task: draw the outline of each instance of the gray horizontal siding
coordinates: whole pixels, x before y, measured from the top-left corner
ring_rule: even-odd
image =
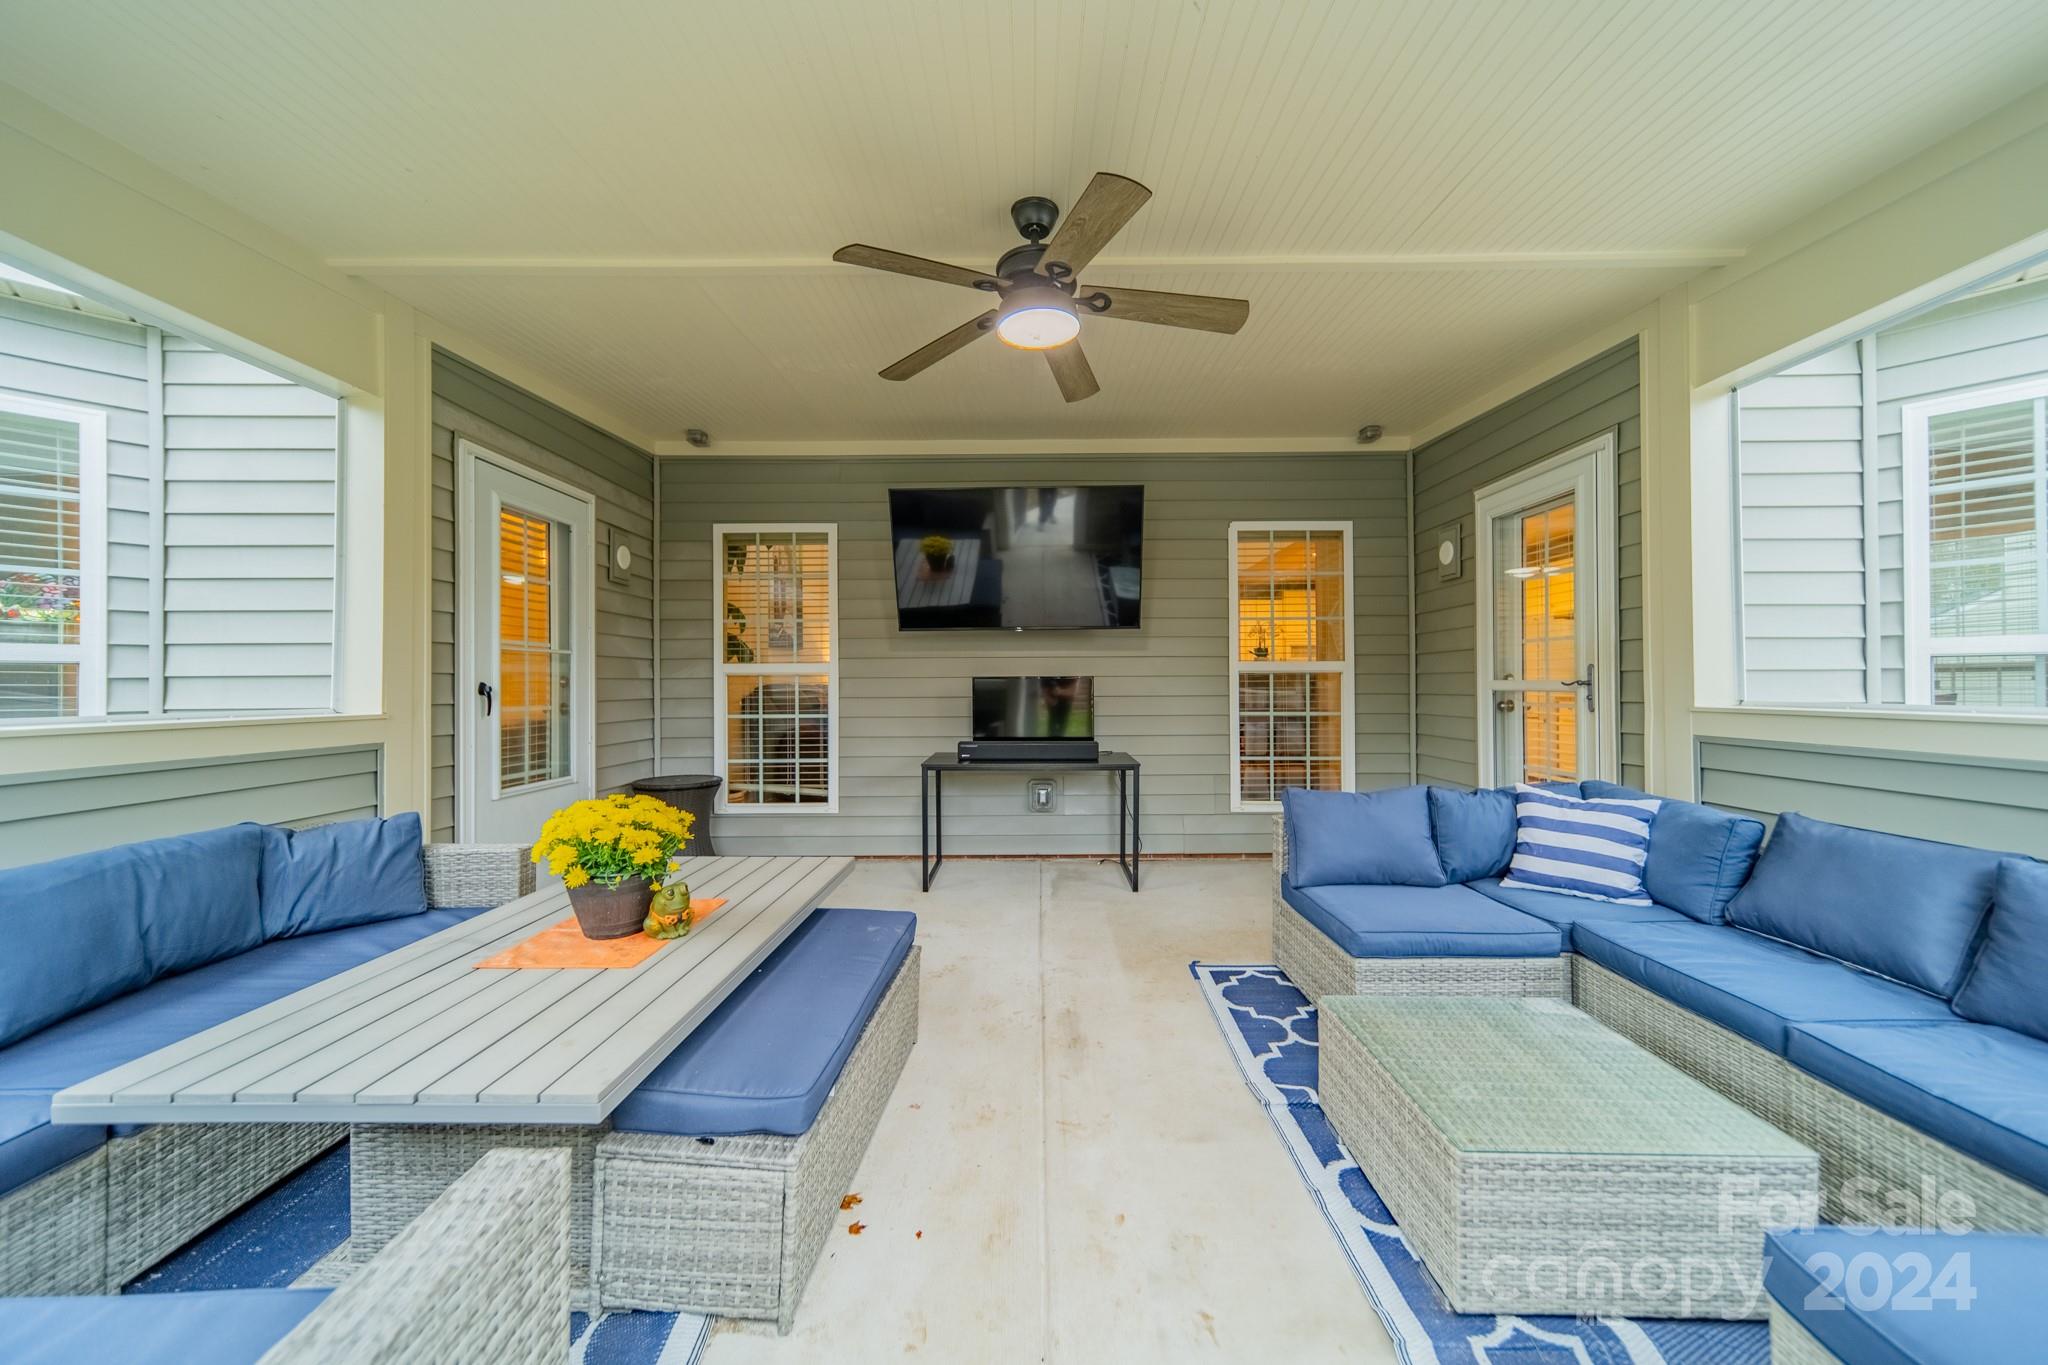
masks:
[[[1773,820],[1782,811],[1794,811],[1827,820],[1900,834],[2048,857],[2048,765],[1906,752],[1724,739],[1702,739],[1697,746],[1701,801]]]
[[[270,755],[72,770],[61,773],[0,777],[0,866],[14,866],[141,840],[199,831],[247,821],[302,826],[377,815],[380,801],[380,751],[375,745]]]
[[[1745,700],[1758,704],[1807,703],[1859,704],[1866,697],[1864,483],[1862,453],[1864,411],[1861,343],[1853,341],[1739,390]]]
[[[337,497],[339,404],[337,400],[184,338],[163,337],[164,710],[175,713],[326,710],[334,705],[334,589],[338,542]]]
[[[1607,431],[1617,433],[1618,593],[1620,779],[1636,785],[1644,780],[1644,737],[1641,449],[1637,345],[1633,339],[1531,390],[1415,451],[1415,538],[1411,560],[1416,592],[1417,772],[1424,781],[1469,787],[1478,771],[1476,613],[1482,589],[1475,574],[1475,491]],[[1455,523],[1461,528],[1466,574],[1457,582],[1441,583],[1435,554],[1438,533]]]
[[[597,586],[596,659],[598,791],[615,791],[653,772],[654,746],[653,600],[654,482],[652,457],[527,392],[448,354],[435,352],[433,374],[431,628],[431,829],[436,839],[452,839],[458,767],[454,750],[456,602],[455,445],[463,438],[593,494],[601,541],[608,525],[623,532],[634,559],[629,583],[621,588],[600,575]]]
[[[841,813],[721,816],[715,830],[721,851],[898,854],[918,849],[918,763],[969,733],[969,679],[976,674],[1076,673],[1097,679],[1097,732],[1105,746],[1132,751],[1144,765],[1146,847],[1152,851],[1265,851],[1270,837],[1267,817],[1230,813],[1227,525],[1233,520],[1350,520],[1354,535],[1357,781],[1368,789],[1408,779],[1405,476],[1399,459],[1340,455],[1219,458],[1171,456],[976,460],[672,460],[664,465],[661,550],[662,766],[665,771],[709,771],[712,759],[712,586],[710,528],[720,522],[830,522],[839,528]],[[886,493],[894,486],[1138,483],[1146,487],[1144,626],[1132,632],[902,633],[896,625]],[[1114,845],[1114,787],[1101,776],[1065,777],[1059,814],[1026,815],[1021,776],[965,775],[947,779],[949,849],[1001,853],[1100,852]]]

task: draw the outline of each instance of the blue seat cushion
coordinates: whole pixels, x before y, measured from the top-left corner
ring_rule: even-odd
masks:
[[[1761,821],[1692,802],[1664,799],[1656,814],[1644,870],[1644,887],[1655,901],[1707,924],[1724,922],[1728,903],[1747,881],[1764,842],[1765,828]],[[1653,799],[1637,789],[1591,779],[1581,785],[1588,798]]]
[[[0,1050],[0,1096],[39,1095],[47,1114],[49,1097],[56,1091],[226,1021],[481,913],[475,909],[437,909],[420,915],[265,943],[230,959],[152,983],[138,991],[65,1020]],[[119,1125],[114,1132],[123,1136],[138,1130],[137,1125]]]
[[[1852,963],[1949,999],[1959,986],[1991,900],[2000,853],[1837,825],[1790,812],[1781,816],[1748,882],[1728,905],[1728,922]]]
[[[1661,905],[1633,906],[1530,888],[1504,886],[1498,876],[1469,882],[1471,889],[1488,898],[1566,930],[1579,922],[1689,923],[1688,917]]]
[[[75,1365],[82,1361],[118,1362],[122,1365],[183,1365],[202,1361],[210,1365],[253,1365],[327,1298],[328,1289],[257,1289],[132,1295],[0,1299],[0,1359],[15,1365]]]
[[[1287,844],[1288,871],[1298,884],[1313,886],[1341,884],[1444,886],[1446,879],[1432,832],[1428,789],[1419,785],[1367,793],[1286,789],[1282,797]]]
[[[419,914],[427,910],[420,817],[410,811],[389,818],[342,821],[300,830],[260,825],[263,837],[260,891],[263,937],[270,940]]]
[[[1432,832],[1441,866],[1449,883],[1465,883],[1498,875],[1505,870],[1514,851],[1516,827],[1513,795],[1498,789],[1467,791],[1432,786],[1427,789]]]
[[[1565,939],[1557,928],[1459,885],[1429,888],[1406,886],[1340,886],[1298,887],[1283,878],[1283,899],[1352,958],[1471,957],[1549,957],[1561,953]]]
[[[51,1124],[49,1095],[29,1094],[25,1095],[0,1095],[0,1197],[101,1146],[109,1138],[106,1126]]]
[[[1766,1233],[1764,1286],[1771,1297],[1837,1358],[1861,1365],[1980,1365],[2040,1358],[2037,1304],[2042,1286],[2048,1283],[2048,1236],[1823,1227]],[[1883,1276],[1866,1269],[1852,1279],[1843,1272],[1859,1258],[1873,1255],[1883,1264]],[[1884,1301],[1874,1308],[1856,1307],[1857,1295],[1871,1293],[1874,1286]],[[1916,1258],[1924,1257],[1934,1272],[1930,1281],[1920,1281]],[[1917,1297],[1895,1307],[1892,1295],[1910,1292]],[[1951,1290],[1975,1291],[1964,1300]]]
[[[1984,940],[1952,1006],[1964,1018],[2017,1030],[2038,1039],[2048,1040],[2048,949],[2048,866],[2030,859],[2009,856],[1998,864],[1992,909],[1987,919]]]
[[[1573,950],[1594,962],[1782,1056],[1785,1052],[1787,1023],[1820,1020],[1936,1020],[1954,1017],[1943,1000],[1795,947],[1743,931],[1685,920],[1677,923],[1580,923],[1571,930]]]
[[[7,950],[0,954],[0,1046],[64,1018],[134,990],[157,978],[219,960],[257,945],[263,937],[257,897],[262,835],[256,827],[237,827],[131,844],[0,872],[0,917]]]
[[[1840,1022],[1800,1024],[1791,1028],[1787,1056],[1795,1065],[1877,1109],[2039,1189],[2048,1190],[2048,1043],[2005,1029],[1954,1019],[1885,1024]]]
[[[913,945],[917,917],[911,912],[822,908],[814,912],[612,1112],[614,1128],[684,1136],[720,1136],[755,1133],[795,1136],[809,1131],[867,1023]]]

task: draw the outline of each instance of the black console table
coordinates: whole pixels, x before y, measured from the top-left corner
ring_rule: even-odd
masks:
[[[1135,893],[1139,888],[1141,774],[1139,762],[1129,753],[1105,751],[1094,761],[961,762],[954,754],[935,753],[922,762],[920,780],[920,836],[922,887],[927,892],[943,860],[943,779],[948,772],[1063,774],[1114,772],[1117,778],[1118,864]]]

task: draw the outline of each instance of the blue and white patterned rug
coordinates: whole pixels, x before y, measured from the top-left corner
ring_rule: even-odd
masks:
[[[331,1151],[127,1286],[125,1293],[162,1293],[199,1290],[282,1287],[291,1285],[342,1243],[348,1232],[348,1148]],[[592,1318],[581,1312],[572,1314],[569,1365],[696,1365],[709,1334],[712,1320],[693,1314],[612,1311]]]
[[[1269,964],[1224,965],[1197,962],[1190,965],[1246,1083],[1269,1117],[1408,1365],[1768,1365],[1768,1331],[1764,1323],[1460,1315],[1448,1307],[1358,1166],[1342,1147],[1321,1108],[1317,1093],[1317,1010],[1278,968]]]

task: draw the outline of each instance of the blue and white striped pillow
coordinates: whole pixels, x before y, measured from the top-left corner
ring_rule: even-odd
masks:
[[[1649,906],[1654,903],[1644,889],[1643,871],[1649,847],[1653,820],[1662,802],[1656,799],[1586,799],[1518,783],[1514,789],[1516,808],[1516,846],[1502,886],[1552,892],[1632,906]]]

